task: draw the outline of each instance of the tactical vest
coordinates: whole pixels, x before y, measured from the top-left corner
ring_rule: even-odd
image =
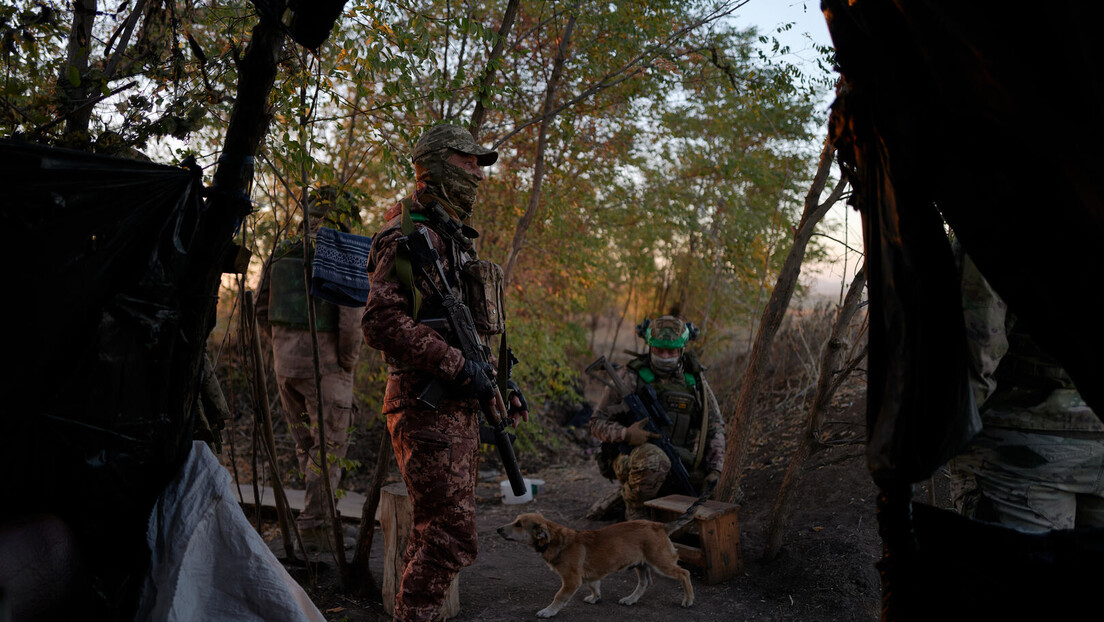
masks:
[[[629,362],[628,367],[636,372],[643,382],[651,385],[656,392],[658,401],[671,420],[671,425],[666,426],[663,430],[688,468],[693,468],[696,457],[694,441],[704,437],[705,430],[701,430],[703,415],[703,404],[695,371],[699,371],[694,358],[690,357],[684,363],[684,374],[657,376],[650,367],[648,356],[643,356]]]
[[[293,241],[287,243],[277,250],[270,265],[268,319],[271,324],[286,327],[306,330],[310,329],[308,305],[301,242]],[[324,300],[315,299],[316,327],[317,332],[337,332],[339,328],[339,307]]]
[[[504,296],[504,275],[501,267],[490,261],[478,259],[469,241],[461,236],[467,234],[473,237],[477,235],[474,230],[463,226],[451,235],[441,229],[441,225],[425,214],[411,212],[412,200],[406,197],[402,202],[403,214],[387,224],[383,231],[400,229],[404,235],[409,235],[417,225],[431,227],[444,241],[451,274],[446,274],[447,286],[458,292],[470,312],[477,331],[483,338],[504,333],[505,329]],[[416,283],[418,278],[409,262],[400,252],[395,261],[400,285],[412,292],[413,304],[411,316],[428,324],[448,339],[447,330],[442,323],[431,321],[443,318],[442,301],[435,296],[423,301],[423,293]],[[426,268],[432,274],[433,268]]]

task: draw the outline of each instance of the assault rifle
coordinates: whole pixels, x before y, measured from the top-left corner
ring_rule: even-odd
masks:
[[[424,280],[442,299],[448,327],[465,359],[483,363],[490,363],[489,349],[480,340],[470,311],[449,285],[437,251],[433,246],[425,228],[419,228],[411,233],[398,239],[399,248],[407,255],[413,268],[420,272]],[[526,492],[526,486],[515,457],[510,436],[506,430],[508,417],[506,404],[498,387],[492,381],[493,393],[491,397],[480,400],[482,412],[493,431],[494,441],[500,455],[514,495],[521,496]],[[435,376],[420,394],[419,401],[430,408],[436,408],[446,389],[442,380]],[[434,266],[446,291],[441,290],[426,271],[428,265]]]
[[[653,387],[646,383],[640,392],[634,391],[627,387],[605,356],[602,356],[586,368],[587,373],[615,391],[629,409],[635,421],[646,420],[645,429],[658,435],[649,441],[662,449],[671,462],[671,473],[684,494],[697,497],[697,493],[690,481],[689,475],[678,453],[664,432],[663,427],[670,426],[672,422],[660,403]],[[596,372],[597,368],[603,368],[610,381],[603,380]],[[620,443],[619,448],[622,453],[628,453],[631,449],[624,443]]]

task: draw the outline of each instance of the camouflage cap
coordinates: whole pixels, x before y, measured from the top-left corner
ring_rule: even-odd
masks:
[[[650,323],[645,330],[645,341],[649,346],[666,349],[682,349],[690,338],[690,326],[676,317],[667,315],[659,318]]]
[[[498,155],[496,151],[479,145],[467,130],[458,126],[450,124],[439,124],[425,131],[415,144],[411,154],[411,159],[415,161],[427,154],[444,148],[448,148],[461,153],[478,156],[478,165],[487,166],[493,164],[497,159]]]

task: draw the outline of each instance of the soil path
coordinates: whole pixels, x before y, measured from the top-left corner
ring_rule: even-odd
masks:
[[[556,618],[568,620],[798,620],[806,622],[877,621],[882,587],[874,564],[881,553],[875,514],[876,489],[867,474],[861,442],[845,442],[822,449],[808,463],[780,556],[769,564],[761,561],[766,522],[790,454],[774,441],[755,447],[743,483],[739,513],[744,569],[739,576],[716,585],[707,585],[701,572],[690,566],[697,600],[691,609],[681,609],[681,589],[675,581],[661,576],[637,604],[627,608],[616,601],[633,590],[636,574],[627,570],[607,577],[602,583],[603,601],[594,605],[583,602],[586,590],[582,588]],[[559,586],[559,579],[529,547],[499,537],[494,529],[526,511],[538,511],[548,518],[576,529],[594,529],[611,523],[585,519],[590,504],[615,489],[615,484],[599,475],[592,459],[584,456],[582,450],[562,451],[564,462],[526,473],[527,477],[544,479],[546,489],[531,502],[519,505],[502,504],[498,478],[479,484],[480,552],[476,563],[460,573],[460,612],[455,621],[536,619],[536,612],[549,603]],[[303,568],[288,568],[307,588],[328,620],[353,622],[389,620],[378,599],[355,599],[338,593],[333,563],[322,566],[313,587]],[[377,534],[372,557],[372,572],[378,583],[382,574],[382,539]],[[795,438],[797,422],[792,429],[773,430],[771,439]],[[855,406],[846,415],[861,418],[861,407]]]

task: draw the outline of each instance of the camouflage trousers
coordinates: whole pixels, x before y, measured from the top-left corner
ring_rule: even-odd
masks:
[[[478,471],[478,411],[471,408],[458,408],[456,402],[443,402],[439,411],[410,407],[386,413],[393,449],[412,504],[412,529],[404,556],[404,567],[394,609],[396,621],[427,621],[440,619],[448,589],[460,570],[475,560],[478,548],[475,502],[475,489]]]
[[[661,448],[651,443],[645,443],[632,449],[631,453],[619,455],[613,462],[614,471],[621,485],[621,494],[626,506],[626,520],[647,519],[651,517],[644,503],[659,496],[671,468],[671,461]]]
[[[320,445],[319,440],[316,385],[314,378],[290,378],[280,377],[277,382],[289,430],[295,442],[298,464],[305,481],[305,493],[304,508],[297,518],[299,530],[313,529],[329,523],[327,501],[319,463]],[[345,457],[348,447],[348,431],[352,424],[353,377],[351,371],[322,375],[323,412],[324,430],[327,446],[327,455],[340,459]],[[336,490],[342,474],[340,466],[331,462],[328,466],[331,490]]]
[[[983,430],[967,449],[948,463],[951,479],[951,495],[957,511],[972,518],[998,523],[1026,532],[1037,532],[1078,527],[1104,527],[1104,437],[1051,435],[991,427]]]

